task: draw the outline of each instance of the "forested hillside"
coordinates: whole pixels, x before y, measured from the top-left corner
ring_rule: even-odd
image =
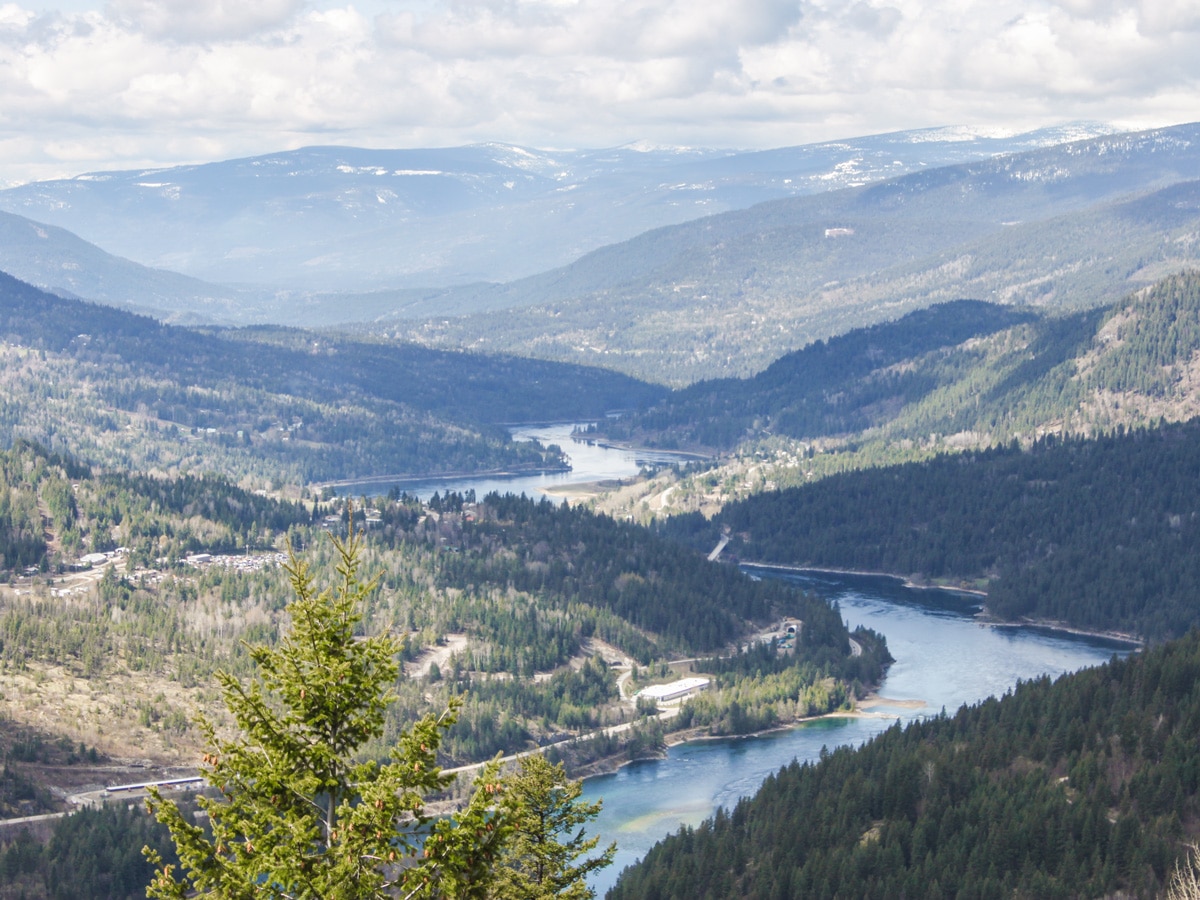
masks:
[[[475,504],[453,494],[424,514],[410,502],[391,501],[380,508],[381,525],[372,540],[395,549],[386,556],[386,589],[398,591],[389,619],[414,624],[437,636],[465,631],[467,645],[438,670],[450,689],[467,691],[468,713],[452,731],[446,748],[456,758],[480,758],[536,738],[551,721],[564,728],[606,724],[618,697],[607,674],[586,667],[554,679],[591,679],[599,690],[586,703],[549,701],[558,683],[534,680],[535,673],[562,668],[598,639],[632,662],[648,668],[643,677],[675,678],[661,664],[679,656],[709,658],[687,664],[682,672],[712,672],[723,689],[711,692],[711,705],[675,725],[709,725],[728,730],[727,708],[736,701],[747,714],[736,723],[738,733],[837,708],[853,698],[853,691],[877,682],[890,658],[880,637],[861,632],[862,656],[851,656],[845,623],[825,602],[774,582],[752,580],[731,568],[710,562],[646,530],[580,509],[494,494]],[[780,619],[789,615],[805,622],[795,654],[766,639],[755,653],[723,659],[731,644]],[[411,586],[418,576],[435,590],[422,599]],[[484,734],[491,728],[507,730],[506,744]],[[474,676],[470,673],[508,673],[513,680]],[[520,716],[541,715],[542,727],[533,727]],[[425,703],[419,695],[403,702]]]
[[[574,766],[658,754],[668,730],[687,727],[715,734],[739,734],[846,707],[879,679],[890,658],[882,636],[856,629],[857,654],[836,608],[777,582],[757,582],[636,526],[589,512],[520,498],[448,495],[424,503],[396,496],[358,503],[352,526],[365,529],[365,568],[380,579],[366,606],[365,633],[388,632],[400,638],[406,675],[394,684],[384,738],[365,749],[381,757],[415,719],[460,697],[463,710],[441,745],[439,763],[454,766],[539,747]],[[200,736],[194,713],[220,714],[213,685],[216,670],[251,676],[246,641],[273,642],[286,623],[287,574],[281,565],[285,535],[324,584],[335,576],[332,548],[322,530],[350,528],[350,509],[340,500],[312,505],[284,503],[244,491],[216,476],[167,478],[94,471],[68,456],[20,442],[0,455],[3,560],[0,578],[0,748],[4,763],[0,807],[11,815],[62,810],[64,795],[90,785],[168,777],[156,765],[193,765]],[[59,820],[45,845],[14,832],[0,838],[0,897],[137,897],[148,875],[139,848],[163,841],[144,820],[111,810]],[[638,687],[708,672],[713,688],[674,718],[634,699]],[[802,623],[793,645],[762,634],[785,616]],[[108,551],[91,571],[66,566],[80,550]]]
[[[828,604],[778,583],[761,583],[631,524],[575,508],[493,495],[482,501],[453,494],[423,503],[399,496],[360,502],[354,524],[367,533],[367,564],[383,578],[364,622],[368,632],[389,630],[403,639],[411,677],[398,684],[388,732],[395,735],[430,706],[465,693],[467,706],[442,747],[448,764],[472,762],[637,718],[632,688],[694,672],[711,672],[719,689],[677,724],[738,733],[842,707],[879,679],[889,658],[882,638],[862,631],[856,636],[861,652],[852,656],[846,625]],[[92,470],[70,457],[20,442],[0,455],[0,566],[0,690],[15,721],[34,721],[51,708],[73,742],[170,758],[184,754],[198,735],[185,711],[209,708],[213,698],[204,686],[216,668],[246,673],[245,639],[272,639],[283,620],[285,539],[327,578],[332,572],[331,548],[320,530],[349,528],[344,501],[293,505],[247,492],[215,476],[163,478]],[[586,744],[577,756],[600,756],[657,747],[664,726],[653,718],[644,730]],[[803,622],[801,638],[785,649],[770,636],[784,615]],[[730,655],[739,643],[756,642],[754,651]],[[77,566],[83,551],[104,554]],[[624,692],[617,685],[621,671],[631,681]]]
[[[606,436],[670,447],[701,447],[728,451],[743,441],[769,434],[806,438],[852,433],[888,423],[901,408],[917,403],[956,374],[950,367],[940,368],[936,364],[962,343],[1039,320],[1034,311],[972,301],[956,301],[913,312],[894,322],[856,330],[787,354],[753,377],[700,382],[672,393],[649,409],[603,424]]]
[[[185,476],[160,478],[116,472],[95,473],[69,456],[55,454],[21,439],[10,450],[0,451],[0,572],[19,572],[27,567],[60,572],[84,554],[125,548],[133,564],[150,566],[160,557],[173,561],[193,551],[225,552],[270,547],[292,527],[309,524],[310,512],[301,506],[259,496],[213,476]]]
[[[966,301],[947,303],[909,314],[891,323],[856,330],[786,355],[752,378],[702,382],[672,393],[647,410],[604,424],[606,435],[653,444],[731,449],[742,442],[776,435],[808,441],[831,436],[855,436],[860,443],[880,438],[929,440],[931,434],[973,434],[982,442],[1026,435],[1051,426],[1077,433],[1156,417],[1181,418],[1200,410],[1200,398],[1189,368],[1200,342],[1200,274],[1184,272],[1108,308],[1052,318],[1029,309]]]
[[[0,274],[0,375],[6,390],[0,409],[0,445],[22,436],[115,468],[168,471],[218,470],[236,478],[249,474],[263,484],[282,478],[298,482],[361,477],[374,474],[448,472],[562,466],[562,455],[512,440],[498,423],[598,416],[611,409],[636,407],[660,395],[661,390],[600,370],[521,360],[382,345],[296,331],[198,331],[172,327],[112,308],[54,297]]]
[[[936,306],[885,325],[857,331],[784,357],[755,378],[701,383],[677,392],[644,412],[601,423],[607,436],[636,443],[722,451],[718,463],[682,472],[669,470],[604,502],[605,510],[646,522],[655,510],[665,514],[701,510],[712,516],[727,502],[765,490],[803,485],[840,472],[931,458],[938,453],[977,449],[1017,442],[1026,447],[1045,434],[1088,437],[1200,416],[1200,384],[1194,365],[1200,351],[1200,273],[1186,272],[1164,279],[1110,307],[1059,316],[962,301]]]
[[[639,865],[626,870],[609,900],[720,898],[992,898],[1009,897],[1064,898],[1113,896],[1156,897],[1200,820],[1200,762],[1194,740],[1200,729],[1200,632],[1176,642],[1052,682],[1045,677],[1019,685],[1010,695],[884,733],[861,749],[839,748],[812,764],[792,764],[765,782],[756,796],[692,829],[686,829],[656,846]]]
[[[358,395],[410,405],[414,409],[438,413],[452,421],[491,423],[599,414],[609,409],[636,406],[662,394],[662,390],[607,371],[528,360],[517,357],[438,352],[414,345],[402,346],[350,340],[321,333],[263,327],[243,329],[189,329],[163,325],[152,319],[98,304],[55,297],[0,273],[0,335],[9,343],[47,352],[72,353],[92,362],[124,362],[179,381],[184,385],[225,386],[235,384],[312,399]]]
[[[27,831],[17,831],[0,854],[0,897],[4,900],[136,900],[143,897],[153,869],[141,854],[142,846],[154,847],[169,861],[175,861],[175,849],[166,830],[136,807],[111,806],[98,809],[84,809],[55,823],[50,840],[43,843],[37,840]]]
[[[890,658],[882,636],[857,628],[855,653],[838,610],[779,581],[756,581],[631,524],[546,502],[492,495],[480,501],[452,493],[424,504],[407,497],[378,498],[354,511],[354,524],[365,529],[365,568],[381,578],[366,607],[365,632],[398,635],[407,674],[395,684],[384,738],[366,750],[380,756],[415,718],[459,696],[465,704],[442,744],[439,762],[454,766],[545,745],[549,754],[577,765],[611,757],[621,761],[662,751],[665,731],[685,728],[713,734],[741,734],[846,707],[879,680]],[[62,737],[49,737],[49,753],[4,755],[13,797],[42,797],[38,812],[61,805],[45,790],[46,769],[25,764],[79,758],[86,740],[105,754],[191,761],[199,733],[188,712],[214,711],[213,672],[218,668],[249,677],[244,640],[273,641],[285,621],[286,575],[276,554],[245,547],[235,556],[143,563],[141,551],[109,558],[103,575],[45,573],[0,588],[0,688],[6,701],[6,728],[53,713]],[[66,484],[70,522],[86,538],[180,528],[169,546],[178,549],[185,532],[199,549],[218,550],[230,536],[279,540],[282,526],[323,584],[334,577],[332,547],[301,508],[245,495],[217,478],[164,480],[88,472],[72,460],[23,445],[8,453],[5,470],[35,473],[12,489],[44,497],[50,484]],[[134,853],[145,840],[157,841],[142,821],[106,814],[63,820],[46,847],[20,838],[0,841],[0,897],[95,896],[129,896],[146,872]],[[701,673],[709,675],[713,686],[673,717],[635,701],[636,688]],[[341,502],[319,508],[321,525],[340,530],[351,524]],[[624,723],[632,729],[575,742],[574,737]],[[787,615],[799,633],[782,636],[779,623]],[[112,782],[111,758],[97,778]],[[125,780],[148,778],[140,764]]]
[[[1077,627],[1132,632],[1155,638],[1178,636],[1200,622],[1200,419],[1185,423],[1085,439],[1044,438],[1025,451],[1016,446],[937,457],[927,461],[836,475],[802,487],[761,494],[729,506],[709,523],[696,515],[670,519],[660,527],[703,548],[724,528],[737,536],[730,549],[746,560],[790,565],[823,566],[901,573],[921,579],[986,584],[989,611],[1006,618],[1030,617],[1064,622]]]

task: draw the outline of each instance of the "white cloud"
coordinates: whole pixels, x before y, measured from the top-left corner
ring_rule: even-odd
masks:
[[[775,146],[870,132],[950,123],[1021,128],[1074,119],[1098,119],[1145,125],[1193,119],[1200,68],[1200,8],[1191,0],[856,0],[316,0],[112,0],[64,11],[32,7],[29,2],[0,4],[0,180],[236,155],[329,142],[394,146],[445,145],[488,139],[547,146],[605,146],[637,140],[731,146]]]
[[[1058,6],[1073,16],[1103,22],[1118,17],[1130,16],[1136,21],[1140,32],[1147,35],[1160,36],[1200,29],[1200,7],[1192,0],[1140,0],[1133,2],[1118,0],[1059,0]]]
[[[1194,32],[1200,29],[1200,7],[1192,0],[1144,0],[1139,5],[1139,27],[1144,33],[1152,35],[1168,35],[1181,32]]]
[[[35,18],[36,14],[13,3],[9,3],[0,6],[0,28],[24,28]]]
[[[287,24],[305,4],[304,0],[112,0],[106,11],[118,21],[152,36],[180,41],[213,40],[245,38]]]

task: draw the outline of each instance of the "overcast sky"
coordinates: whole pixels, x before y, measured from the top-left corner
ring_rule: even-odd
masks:
[[[1140,128],[1200,120],[1200,3],[1195,0],[896,0],[354,0],[344,3],[295,0],[0,0],[0,182],[251,155],[312,144],[408,147],[499,141],[539,147],[605,147],[633,142],[718,147],[771,147],[919,127],[956,124],[1007,132],[1085,119]]]

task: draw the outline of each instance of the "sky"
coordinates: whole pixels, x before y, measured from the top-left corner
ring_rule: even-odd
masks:
[[[1200,120],[1200,3],[1195,0],[860,0],[251,0],[0,0],[0,185],[109,169],[143,168],[248,156],[315,144],[379,147],[429,147],[495,141],[542,148],[608,147],[633,143],[739,148],[777,147],[921,127],[956,125],[1002,134],[1082,120],[1141,128]]]

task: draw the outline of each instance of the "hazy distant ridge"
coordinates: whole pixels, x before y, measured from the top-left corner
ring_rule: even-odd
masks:
[[[772,199],[867,183],[925,166],[940,166],[1106,132],[1105,125],[1083,124],[1002,138],[979,135],[964,129],[929,129],[757,152],[710,149],[625,147],[597,150],[539,150],[496,144],[438,149],[384,150],[316,146],[252,158],[164,169],[95,173],[0,191],[0,209],[66,228],[110,252],[144,264],[222,283],[241,282],[298,290],[351,291],[445,286],[480,281],[508,281],[569,263],[587,252],[655,228]]]
[[[393,333],[440,344],[524,349],[549,358],[589,360],[645,377],[679,382],[757,371],[786,351],[933,303],[962,297],[1073,308],[1103,304],[1200,259],[1200,210],[1193,181],[1200,178],[1200,126],[1189,125],[1136,134],[1105,137],[1006,157],[919,172],[872,185],[771,202],[651,232],[592,253],[568,267],[494,289],[493,304],[512,308],[496,313],[411,326],[399,320],[389,325]]]

